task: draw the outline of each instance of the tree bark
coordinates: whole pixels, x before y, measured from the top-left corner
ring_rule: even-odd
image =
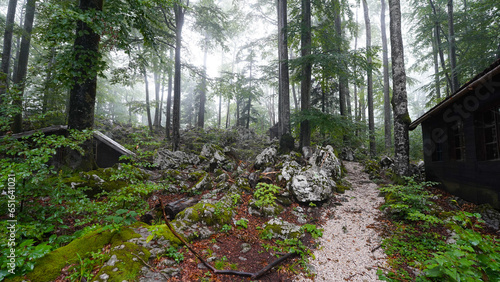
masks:
[[[158,131],[160,126],[160,100],[160,75],[156,70],[154,73],[155,97],[155,113],[154,120],[153,124],[156,131]]]
[[[408,128],[411,121],[408,113],[405,69],[403,44],[401,30],[401,13],[399,0],[389,0],[390,12],[390,28],[391,54],[393,78],[393,98],[392,103],[394,114],[394,133],[395,155],[395,172],[401,176],[409,175],[409,137]]]
[[[279,123],[278,134],[280,139],[282,135],[291,133],[290,122],[290,108],[289,85],[288,51],[287,24],[287,0],[277,0],[278,4],[277,10],[278,14],[278,34],[279,68],[279,83],[278,114],[279,118],[278,125]]]
[[[97,74],[97,70],[96,66],[101,57],[99,50],[100,35],[93,30],[89,25],[82,21],[77,21],[76,36],[74,44],[75,61],[74,72],[78,74],[74,79],[74,83],[70,91],[69,107],[68,114],[68,128],[80,130],[87,129],[92,129],[94,124],[94,114],[96,98]],[[92,145],[90,140],[82,144],[85,154],[82,158],[78,155],[77,166],[85,170],[90,170],[96,167]],[[82,12],[86,12],[90,10],[102,11],[103,4],[103,0],[81,0],[79,7]]]
[[[153,133],[153,127],[151,114],[150,103],[149,90],[149,86],[146,68],[144,66],[143,68],[143,72],[145,84],[146,102],[146,108],[148,124],[148,127],[151,133]]]
[[[343,51],[342,48],[342,43],[343,39],[342,34],[342,23],[340,9],[340,0],[335,0],[335,16],[334,23],[337,39],[337,51],[340,57],[340,63],[341,67],[339,67],[343,70],[339,75],[339,97],[340,111],[340,115],[347,116],[347,104],[346,102],[347,80],[344,72],[347,67],[341,55]]]
[[[446,71],[446,65],[445,63],[443,51],[441,46],[442,44],[440,35],[439,31],[440,29],[440,25],[436,8],[432,0],[429,0],[429,2],[433,11],[434,17],[434,26],[435,24],[434,30],[434,34],[436,42],[440,60],[443,71],[444,72],[447,79],[448,86],[450,86],[452,82],[449,75]],[[447,96],[450,94],[448,90],[447,92]]]
[[[173,151],[179,150],[180,142],[180,115],[181,73],[181,61],[182,28],[184,23],[184,19],[185,9],[179,4],[175,2],[174,6],[176,26],[176,35],[175,54],[174,81],[173,122],[173,141]],[[186,6],[189,4],[189,0],[188,0]]]
[[[449,61],[450,59],[451,77],[452,77],[451,82],[451,92],[454,93],[459,89],[459,82],[457,69],[456,54],[456,43],[454,31],[454,25],[453,4],[453,0],[449,0],[447,5],[448,9],[448,24],[449,46],[450,56]]]
[[[367,60],[368,67],[367,74],[367,96],[368,108],[369,130],[369,149],[371,157],[375,157],[376,153],[375,135],[374,128],[374,116],[373,93],[372,68],[371,39],[371,25],[369,17],[368,7],[366,1],[367,0],[363,0],[362,3],[363,3],[365,23],[366,29],[366,38]]]
[[[164,93],[165,87],[164,78],[164,74],[162,74],[161,77],[161,94],[159,110],[159,128],[157,128],[157,132],[161,127],[162,117],[163,113],[163,109]]]
[[[8,78],[10,63],[11,54],[12,46],[12,40],[14,23],[17,4],[17,0],[9,0],[7,13],[3,43],[3,47],[0,78],[0,94],[5,94],[8,87]],[[2,99],[0,96],[0,104],[2,104]]]
[[[440,85],[439,68],[439,64],[438,57],[439,53],[437,44],[437,40],[434,35],[432,39],[432,43],[433,50],[434,70],[434,79],[436,96],[439,101],[441,98],[441,89]],[[434,27],[433,31],[436,28]]]
[[[200,128],[204,128],[205,118],[206,93],[207,86],[206,77],[207,76],[206,69],[208,48],[205,44],[204,53],[204,61],[202,77],[202,81],[200,95],[200,101],[198,115],[198,119],[197,126]],[[208,40],[207,38],[204,40]]]
[[[171,136],[171,134],[170,136],[171,130],[171,118],[172,98],[172,73],[173,75],[172,69],[169,69],[168,74],[168,84],[167,95],[166,124],[166,137],[169,141]],[[173,51],[174,50],[170,49],[170,59],[172,62],[174,56]]]
[[[16,70],[14,74],[14,78],[13,82],[19,92],[19,96],[14,100],[17,105],[22,108],[23,95],[25,87],[25,82],[27,70],[29,55],[32,29],[35,12],[35,0],[28,0],[26,6],[26,11],[24,23],[24,28],[20,47],[18,63]],[[18,133],[22,131],[22,111],[15,115],[13,124],[12,129],[14,133]]]
[[[301,111],[308,111],[310,107],[311,77],[312,69],[312,65],[309,58],[311,51],[311,4],[310,0],[301,0],[301,57],[305,60],[302,69],[301,94]],[[300,125],[300,146],[301,148],[310,146],[310,141],[311,133],[309,120],[303,120]]]
[[[383,80],[384,102],[384,122],[385,144],[385,150],[388,152],[392,147],[392,121],[390,99],[389,72],[388,61],[388,51],[386,31],[386,24],[385,20],[386,4],[385,0],[381,0],[381,34],[382,38],[383,60]]]

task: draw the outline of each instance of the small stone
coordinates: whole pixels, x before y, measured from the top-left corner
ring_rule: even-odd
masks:
[[[242,256],[238,257],[240,260],[244,261],[248,260],[244,257],[240,257]]]
[[[117,272],[119,269],[117,267],[112,270],[113,272]]]
[[[116,255],[113,255],[108,261],[105,265],[110,266],[114,266],[115,264],[118,260]]]
[[[247,243],[243,243],[242,245],[241,243],[241,253],[246,253],[251,250],[251,245]]]
[[[202,263],[198,263],[197,268],[200,269],[207,269],[207,267]]]
[[[107,280],[109,277],[109,275],[105,273],[99,276],[99,278],[103,280]]]

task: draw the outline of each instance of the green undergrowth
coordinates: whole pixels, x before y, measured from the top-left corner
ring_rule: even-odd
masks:
[[[381,207],[390,217],[392,227],[381,245],[387,256],[389,264],[394,271],[378,270],[379,279],[387,281],[500,281],[500,241],[496,238],[482,233],[480,215],[459,211],[445,211],[431,200],[434,196],[425,188],[435,184],[430,182],[417,183],[414,179],[406,178],[406,185],[390,185],[380,188],[381,192],[385,194],[386,203]]]

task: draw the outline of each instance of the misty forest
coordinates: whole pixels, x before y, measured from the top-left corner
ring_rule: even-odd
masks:
[[[0,281],[454,281],[500,281],[500,21],[499,0],[271,0],[78,0],[1,0],[0,30],[3,34],[0,79]]]

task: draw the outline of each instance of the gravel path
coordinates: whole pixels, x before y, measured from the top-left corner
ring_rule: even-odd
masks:
[[[375,218],[380,214],[378,208],[384,199],[378,195],[377,185],[371,182],[359,163],[351,162],[344,162],[348,174],[346,179],[352,184],[352,188],[339,198],[347,200],[342,205],[334,208],[329,212],[323,214],[329,218],[324,226],[323,236],[320,241],[321,245],[314,253],[315,259],[311,263],[317,274],[314,281],[379,281],[376,274],[377,266],[385,264],[385,255],[380,247],[372,252],[372,250],[380,246],[381,239],[375,230],[370,227],[376,224]],[[311,281],[301,277],[300,281]]]

